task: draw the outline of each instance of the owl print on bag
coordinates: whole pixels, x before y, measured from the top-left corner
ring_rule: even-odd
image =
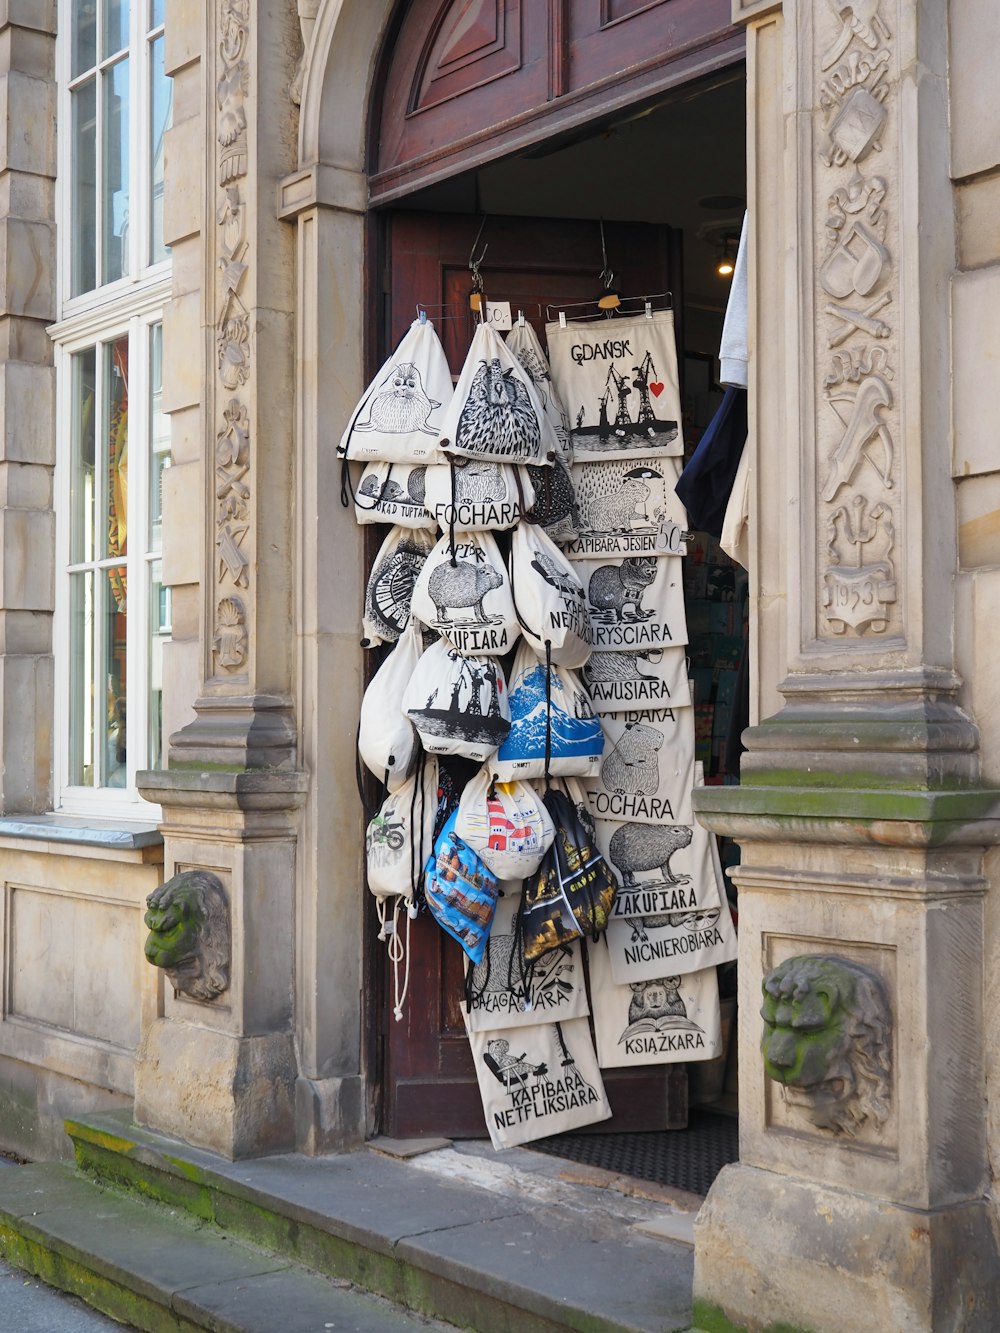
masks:
[[[538,416],[523,383],[517,379],[512,368],[503,371],[499,359],[494,358],[488,363],[483,359],[473,379],[469,393],[459,419],[455,447],[462,450],[512,458],[537,457],[540,447],[540,425]]]

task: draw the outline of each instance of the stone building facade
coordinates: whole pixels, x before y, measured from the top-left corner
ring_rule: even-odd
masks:
[[[374,1131],[377,1111],[364,918],[362,824],[352,740],[364,682],[356,619],[365,583],[362,532],[340,518],[336,437],[374,363],[369,155],[385,56],[407,7],[388,0],[154,0],[89,66],[68,35],[83,10],[111,23],[116,5],[7,0],[0,4],[0,80],[6,111],[0,166],[0,881],[3,885],[0,1143],[34,1157],[62,1154],[61,1117],[86,1109],[131,1105],[139,1121],[235,1157],[284,1148],[315,1154],[352,1147]],[[696,1293],[703,1315],[754,1328],[763,1292],[770,1320],[819,1330],[991,1328],[999,1321],[994,1162],[1000,1147],[996,1019],[1000,810],[1000,716],[993,612],[1000,614],[1000,453],[993,438],[1000,402],[1000,89],[986,53],[1000,45],[1000,16],[991,0],[733,0],[727,58],[746,58],[750,281],[753,717],[741,787],[706,789],[698,803],[703,822],[740,840],[740,1163],[721,1174],[697,1223]],[[157,571],[142,611],[170,602],[169,632],[132,659],[162,684],[128,722],[108,694],[113,644],[91,674],[90,763],[74,758],[74,577],[113,623],[123,526],[90,560],[74,548],[74,368],[128,334],[133,380],[169,427],[157,545],[128,553]],[[133,91],[148,96],[133,63],[160,51],[173,102],[163,141],[162,223],[155,188],[122,219],[113,179],[95,204],[98,227],[118,238],[103,308],[77,284],[66,222],[81,194],[76,112],[89,86],[113,88],[113,62],[128,50]],[[209,873],[228,905],[228,985],[208,999],[171,985],[143,960],[145,898],[163,881],[190,869]],[[778,1076],[801,1034],[795,1004],[822,993],[823,1080]],[[97,178],[115,151],[116,104],[99,93]],[[113,787],[116,727],[128,727],[128,773]],[[769,1063],[761,1060],[763,979],[771,988]],[[170,259],[139,248],[138,222],[156,228]],[[155,346],[162,327],[162,383],[135,358]],[[86,399],[87,412],[111,409],[113,378]],[[121,453],[94,473],[102,486],[123,470]],[[156,428],[134,429],[154,461]],[[614,22],[648,6],[605,6]],[[129,459],[135,486],[155,467]],[[166,738],[159,766],[150,723]]]

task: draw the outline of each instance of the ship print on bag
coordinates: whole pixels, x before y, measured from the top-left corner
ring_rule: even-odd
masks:
[[[594,650],[621,649],[637,650],[680,645],[687,643],[687,635],[680,560],[641,556],[603,563],[583,561],[574,564],[586,589],[592,632]]]
[[[662,311],[647,317],[619,317],[593,325],[583,322],[551,323],[546,327],[553,378],[571,419],[571,441],[576,463],[592,459],[618,459],[648,455],[683,455],[677,364],[672,311]]]
[[[654,556],[683,555],[685,551],[686,510],[674,490],[680,471],[681,459],[664,458],[632,462],[586,463],[573,468],[579,519],[577,536],[566,545],[566,554],[575,559],[597,556]]]
[[[461,755],[481,762],[493,754],[510,729],[510,711],[502,668],[494,658],[466,658],[442,639],[429,646],[419,660],[403,696],[402,707],[418,731],[425,750],[432,753]]]

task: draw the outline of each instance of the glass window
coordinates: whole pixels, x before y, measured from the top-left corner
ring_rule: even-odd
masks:
[[[67,811],[102,814],[134,808],[136,772],[163,763],[163,656],[171,630],[170,590],[163,585],[161,534],[163,478],[170,463],[169,419],[163,411],[161,305],[170,297],[163,215],[165,135],[171,121],[171,80],[165,75],[164,0],[60,0],[61,85],[60,118],[70,131],[59,139],[61,176],[70,183],[61,203],[61,305],[55,331],[60,403],[57,518],[60,554],[56,638],[57,699],[64,721],[57,729],[58,805]]]

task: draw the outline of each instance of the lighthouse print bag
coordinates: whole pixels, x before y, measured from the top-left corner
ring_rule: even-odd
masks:
[[[509,576],[494,538],[487,532],[445,534],[432,549],[414,587],[412,603],[413,614],[467,656],[502,655],[512,647],[520,632],[510,588]]]
[[[514,531],[511,541],[510,570],[512,594],[522,634],[538,654],[559,665],[574,668],[580,667],[588,660],[591,650],[591,629],[584,589],[576,572],[565,556],[540,528],[521,523]]]
[[[419,733],[424,749],[430,753],[461,756],[481,763],[491,757],[510,729],[510,712],[505,678],[499,661],[494,658],[467,658],[442,639],[431,645],[419,659],[404,693],[401,706]]]
[[[498,334],[488,325],[482,324],[477,327],[470,350],[442,423],[441,446],[448,453],[508,463],[551,463],[559,451],[559,443],[532,381]]]
[[[542,778],[548,774],[591,776],[597,772],[604,747],[603,731],[585,688],[577,675],[570,670],[540,661],[527,643],[522,642],[515,657],[511,676],[510,705],[511,727],[489,767],[490,772],[501,781]]]
[[[493,780],[485,767],[467,783],[459,803],[456,831],[500,879],[522,879],[536,871],[553,840],[555,831],[541,798],[527,784],[520,782],[504,783]]]
[[[440,427],[453,395],[451,375],[440,339],[430,322],[416,320],[366,390],[351,416],[338,447],[338,456],[342,458],[420,464],[438,461],[441,456],[439,448]]]
[[[611,1113],[586,1017],[531,1026],[478,1032],[470,1030],[466,1014],[466,1024],[486,1122],[493,1148],[499,1150],[609,1119]]]
[[[569,417],[574,463],[660,456],[683,456],[683,445],[673,312],[660,312],[588,322],[549,323],[545,328],[554,383]]]

